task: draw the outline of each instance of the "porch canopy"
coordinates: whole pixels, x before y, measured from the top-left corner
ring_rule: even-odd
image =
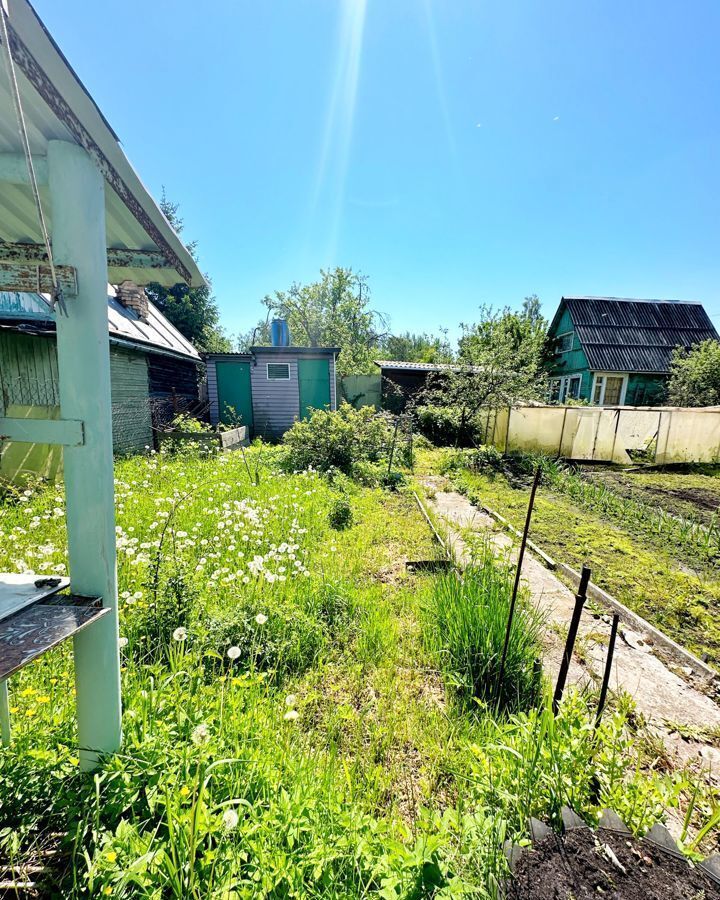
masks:
[[[10,409],[0,420],[0,449],[4,440],[51,443],[63,446],[69,574],[69,585],[54,579],[0,575],[0,732],[9,741],[8,677],[64,638],[73,639],[80,765],[90,770],[103,754],[116,751],[121,744],[121,716],[109,354],[107,324],[107,284],[120,282],[203,285],[203,279],[194,261],[130,166],[116,135],[27,0],[0,0],[0,290],[48,293],[57,301],[56,329],[61,418],[52,420],[14,418]]]
[[[196,287],[204,283],[198,267],[142,183],[124,153],[118,137],[27,0],[0,0],[7,12],[10,42],[31,152],[36,156],[35,167],[46,219],[52,233],[53,211],[48,188],[47,154],[49,141],[69,142],[85,149],[103,176],[106,238],[109,282],[116,284],[128,279],[142,285],[153,281],[170,287],[182,281]],[[47,262],[42,236],[18,131],[11,90],[3,63],[0,69],[0,213],[0,263],[33,264]]]

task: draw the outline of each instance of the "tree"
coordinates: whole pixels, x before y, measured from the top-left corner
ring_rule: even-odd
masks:
[[[716,340],[706,340],[689,349],[678,347],[673,352],[670,364],[670,377],[668,383],[668,400],[671,405],[694,407],[720,405],[720,343]]]
[[[454,354],[445,330],[442,330],[442,336],[435,336],[424,333],[418,334],[409,332],[385,337],[380,348],[384,358],[396,361],[432,363],[448,363],[454,360]]]
[[[226,336],[219,324],[220,316],[216,300],[208,286],[190,288],[185,284],[178,284],[170,289],[155,283],[146,286],[146,292],[150,300],[171,323],[200,351],[213,352],[228,352],[232,350],[232,343]],[[182,232],[184,225],[183,219],[179,215],[179,204],[171,202],[167,197],[163,188],[160,206],[165,216],[178,234]],[[195,241],[185,245],[193,258],[197,261],[197,245]],[[205,275],[206,281],[210,284],[209,276]]]
[[[321,270],[321,277],[319,281],[306,285],[295,283],[286,291],[276,291],[274,295],[265,297],[262,302],[268,310],[268,317],[249,332],[239,335],[238,340],[240,348],[244,349],[253,344],[269,343],[269,319],[273,317],[285,319],[289,327],[292,343],[298,346],[338,346],[341,350],[338,361],[338,374],[342,376],[350,374],[365,374],[374,372],[374,356],[379,343],[384,338],[385,316],[369,308],[370,294],[367,277],[348,269],[338,267],[331,271]]]
[[[545,391],[545,361],[548,357],[547,323],[540,311],[538,298],[534,295],[525,299],[519,313],[507,308],[498,311],[486,306],[481,308],[479,321],[471,325],[461,323],[462,333],[459,343],[458,365],[432,375],[419,399],[418,415],[426,430],[433,433],[435,441],[443,428],[449,431],[448,440],[451,444],[483,441],[489,412],[515,403],[541,399]]]

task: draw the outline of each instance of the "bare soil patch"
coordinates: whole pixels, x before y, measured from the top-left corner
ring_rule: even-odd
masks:
[[[519,858],[508,896],[512,900],[595,900],[600,897],[610,900],[709,900],[720,897],[720,888],[703,872],[684,859],[661,850],[651,843],[634,839],[629,836],[604,829],[579,828],[569,831],[563,836],[551,834]]]

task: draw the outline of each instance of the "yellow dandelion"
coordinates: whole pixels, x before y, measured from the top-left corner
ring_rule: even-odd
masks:
[[[106,860],[111,864],[116,862],[117,858],[117,853],[113,851],[109,851],[106,855]]]

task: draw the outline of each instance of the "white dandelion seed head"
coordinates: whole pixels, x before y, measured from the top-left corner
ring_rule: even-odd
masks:
[[[284,720],[289,721],[296,721],[299,717],[299,713],[294,709],[290,709],[283,716]]]
[[[258,613],[255,617],[255,622],[259,625],[264,625],[268,621],[268,617],[262,613]]]
[[[180,642],[184,641],[187,637],[187,632],[186,628],[181,626],[175,629],[172,636],[175,641]]]
[[[233,809],[226,809],[222,818],[224,830],[232,830],[237,827],[239,820],[237,812]]]
[[[239,658],[241,654],[241,649],[237,646],[231,646],[227,651],[227,655],[229,659],[234,660]]]

